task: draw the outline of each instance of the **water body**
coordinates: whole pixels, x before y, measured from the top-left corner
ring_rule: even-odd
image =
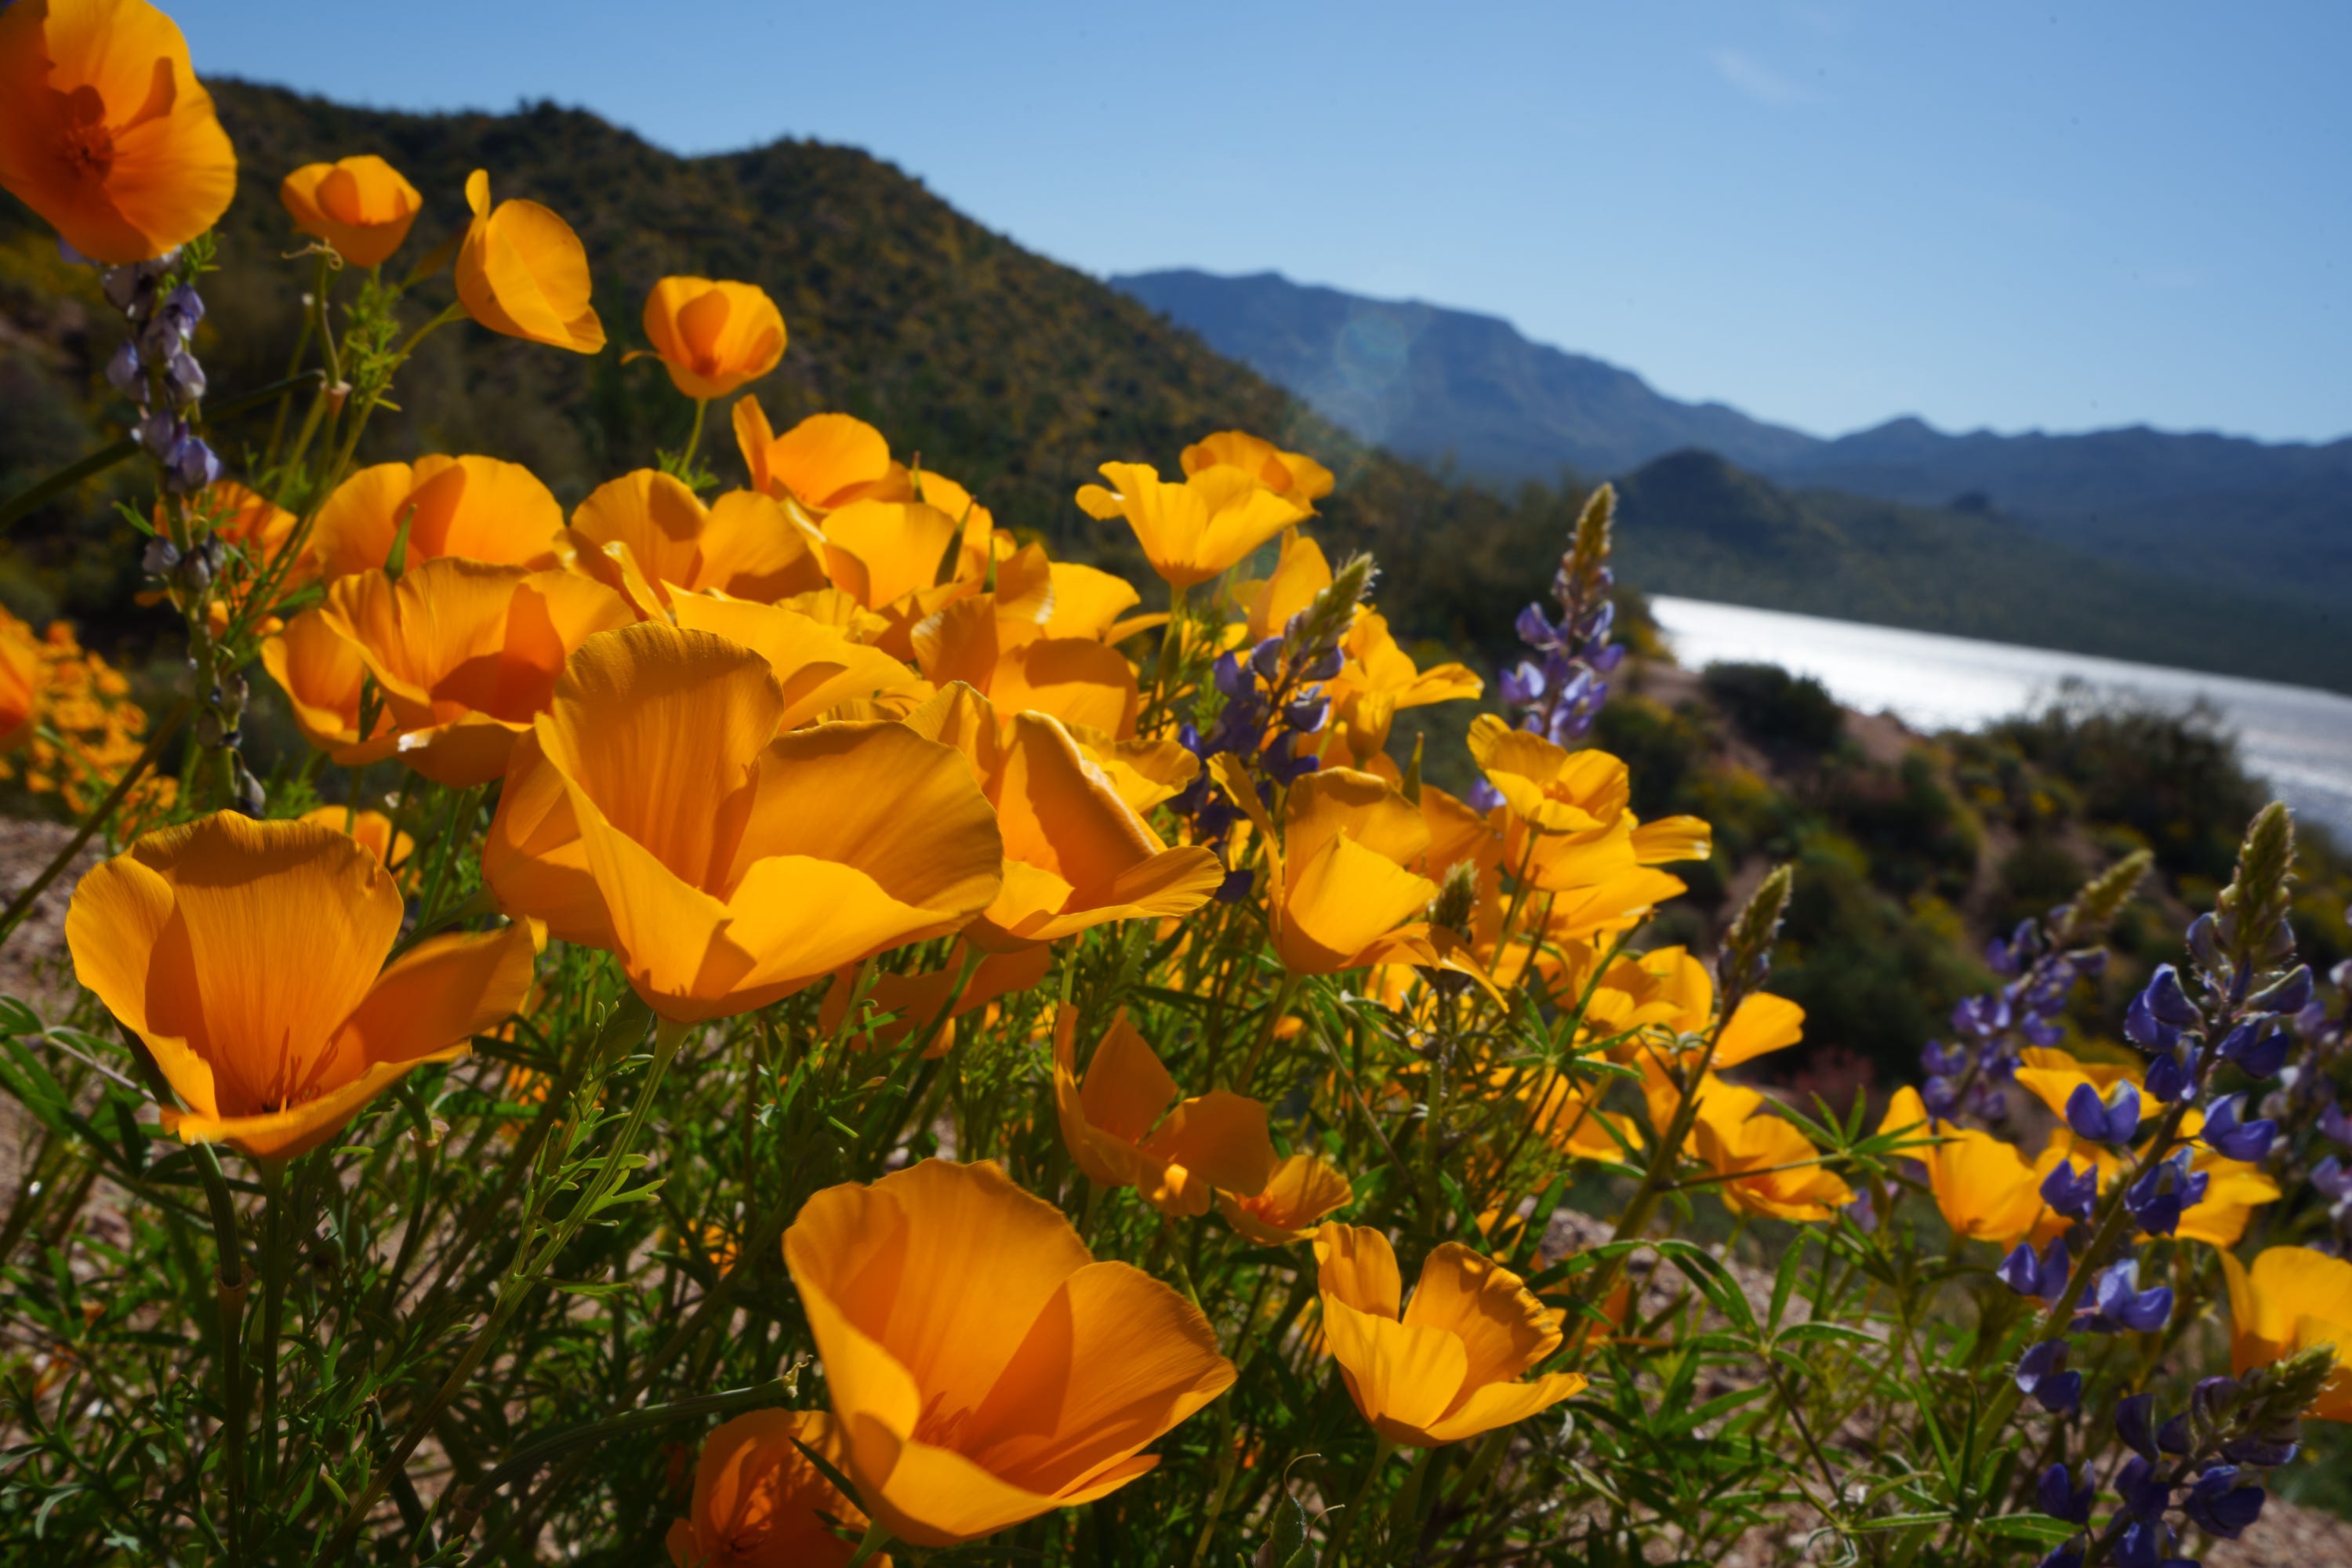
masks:
[[[1693,669],[1716,661],[1769,662],[1816,679],[1843,705],[1865,711],[1888,711],[1917,730],[1970,729],[2046,704],[2072,681],[2094,694],[2169,710],[2183,710],[2202,699],[2237,740],[2246,763],[2302,819],[2327,826],[2342,842],[2352,843],[2352,697],[2307,688],[1689,599],[1658,596],[1650,602],[1681,663]]]

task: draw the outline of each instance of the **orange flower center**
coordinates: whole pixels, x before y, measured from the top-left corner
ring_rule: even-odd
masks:
[[[116,153],[112,133],[104,123],[105,105],[96,89],[85,83],[64,95],[60,157],[76,176],[102,181],[110,170]]]

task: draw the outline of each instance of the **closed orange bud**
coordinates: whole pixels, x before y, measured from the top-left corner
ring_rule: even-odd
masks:
[[[473,217],[455,261],[455,282],[459,301],[475,321],[495,331],[584,353],[598,353],[605,343],[605,333],[591,302],[592,289],[585,249],[570,226],[547,207],[528,200],[511,199],[492,207],[487,171],[478,169],[467,179],[466,195]]]
[[[1170,1215],[1194,1216],[1207,1213],[1213,1190],[1250,1199],[1264,1192],[1277,1165],[1263,1103],[1222,1089],[1178,1100],[1181,1089],[1150,1046],[1119,1013],[1094,1051],[1082,1081],[1075,1059],[1076,1009],[1064,1006],[1055,1021],[1054,1077],[1055,1103],[1064,1141],[1076,1164],[1094,1182],[1108,1187],[1135,1186],[1150,1205]]]
[[[1260,1246],[1285,1246],[1305,1238],[1328,1215],[1353,1203],[1353,1187],[1344,1173],[1315,1155],[1301,1152],[1282,1159],[1256,1195],[1239,1195],[1220,1190],[1216,1200],[1221,1213],[1236,1231]]]
[[[1097,1262],[1057,1208],[1017,1188],[995,1164],[926,1161],[867,1184],[845,1184],[815,1194],[786,1233],[782,1250],[817,1344],[835,1418],[847,1438],[847,1471],[868,1511],[897,1540],[929,1548],[976,1540],[1054,1510],[1087,1503],[1121,1488],[1158,1463],[1143,1447],[1224,1392],[1236,1376],[1202,1313],[1175,1291],[1124,1262]]]
[[[401,247],[423,205],[420,193],[382,157],[362,153],[334,162],[308,164],[288,175],[280,185],[280,199],[299,230],[329,243],[346,261],[361,267],[376,267]]]
[[[643,329],[680,394],[701,400],[722,396],[772,372],[780,362],[786,345],[786,328],[780,311],[763,289],[748,283],[677,276],[661,279],[647,296],[643,313]]]
[[[212,228],[236,193],[236,159],[208,94],[194,75],[185,41],[172,19],[142,0],[19,0],[0,12],[0,184],[54,226],[67,245],[95,261],[121,265],[159,257]]]
[[[837,1470],[846,1463],[847,1450],[838,1426],[824,1413],[761,1410],[733,1418],[714,1430],[704,1443],[695,1471],[690,1514],[674,1523],[665,1542],[675,1568],[842,1568],[856,1552],[855,1536],[869,1521],[801,1450],[814,1450]],[[892,1562],[885,1553],[867,1560],[885,1568]],[[843,1540],[835,1526],[851,1531],[854,1539]]]
[[[148,836],[86,876],[75,892],[65,928],[78,978],[142,1041],[185,1107],[163,1107],[163,1124],[186,1142],[226,1141],[258,1158],[289,1158],[324,1142],[373,1098],[418,1064],[462,1056],[468,1037],[511,1014],[530,984],[534,949],[526,928],[427,938],[384,968],[403,920],[403,902],[383,866],[350,837],[313,823],[255,821],[226,812]]]
[[[427,455],[413,463],[383,463],[360,470],[341,483],[320,509],[309,549],[327,579],[384,567],[405,522],[404,565],[449,555],[499,564],[556,564],[555,547],[564,528],[562,509],[545,485],[521,465],[484,457]]]
[[[1264,439],[1236,429],[1214,433],[1184,448],[1181,455],[1181,467],[1187,477],[1221,465],[1239,469],[1265,489],[1312,512],[1313,502],[1332,492],[1334,477],[1327,468],[1303,454],[1283,451]]]
[[[992,814],[958,753],[891,721],[828,724],[777,736],[786,700],[767,662],[754,650],[718,637],[649,621],[588,639],[566,664],[549,709],[517,751],[484,856],[484,875],[509,912],[545,919],[555,934],[612,946],[636,992],[664,1018],[687,1024],[759,1008],[845,965],[894,946],[959,929],[997,895],[1003,850]]]
[[[1521,1383],[1519,1375],[1549,1356],[1561,1343],[1560,1313],[1543,1306],[1518,1276],[1457,1243],[1444,1243],[1429,1254],[1410,1302],[1401,1304],[1402,1279],[1392,1249],[1381,1231],[1327,1222],[1316,1237],[1324,1333],[1359,1410],[1385,1441],[1419,1447],[1438,1447],[1517,1422],[1573,1395],[1587,1384],[1581,1373],[1554,1373]]]
[[[2352,1423],[2352,1262],[2308,1248],[2290,1246],[2264,1248],[2249,1269],[2226,1249],[2221,1251],[2231,1306],[2232,1369],[2239,1375],[2323,1344],[2336,1346],[2337,1365],[2306,1415],[2316,1419]]]
[[[1223,464],[1207,468],[1178,483],[1165,482],[1148,464],[1104,463],[1099,469],[1110,485],[1084,485],[1076,495],[1078,505],[1097,521],[1124,516],[1155,572],[1175,587],[1186,587],[1220,575],[1281,531],[1308,515],[1309,509],[1263,487],[1253,475]]]

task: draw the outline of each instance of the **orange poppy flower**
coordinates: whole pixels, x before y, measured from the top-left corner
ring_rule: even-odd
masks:
[[[1701,1080],[1696,1117],[1684,1150],[1722,1180],[1710,1184],[1726,1206],[1736,1213],[1761,1215],[1795,1221],[1828,1220],[1854,1196],[1845,1183],[1822,1164],[1819,1152],[1796,1125],[1765,1109],[1765,1097],[1750,1088],[1724,1082],[1710,1072]],[[1672,1125],[1680,1094],[1653,1058],[1643,1058],[1645,1094],[1653,1130],[1663,1135]]]
[[[660,279],[647,296],[643,313],[643,329],[677,390],[686,396],[704,400],[722,396],[775,369],[786,347],[786,328],[779,310],[765,292],[752,284],[675,275]]]
[[[1308,515],[1308,509],[1262,486],[1253,474],[1223,464],[1207,468],[1177,483],[1162,481],[1149,465],[1112,462],[1099,466],[1109,487],[1089,484],[1076,491],[1076,503],[1096,520],[1125,517],[1153,569],[1174,587],[1181,588],[1217,577],[1282,531]]]
[[[545,485],[521,465],[484,457],[427,455],[413,463],[385,463],[361,469],[341,483],[320,510],[309,548],[327,579],[384,568],[404,521],[408,528],[404,563],[410,568],[428,559],[451,556],[499,564],[553,565],[563,525],[562,510]]]
[[[858,1037],[858,1044],[894,1047],[949,1009],[947,1017],[922,1054],[928,1058],[942,1057],[953,1047],[956,1020],[1006,995],[1029,989],[1041,983],[1051,964],[1052,951],[1044,945],[1014,952],[987,955],[979,962],[961,993],[950,996],[968,952],[961,942],[950,950],[944,968],[918,973],[880,973],[873,976],[863,999],[875,1013],[894,1015],[892,1020]],[[837,972],[819,1010],[819,1028],[830,1034],[840,1026],[856,993],[861,972],[855,966]]]
[[[853,639],[836,628],[791,608],[685,593],[671,601],[672,619],[681,629],[711,633],[749,647],[765,658],[786,700],[778,730],[790,731],[818,721],[845,704],[892,691],[928,692],[916,673],[881,650]]]
[[[409,835],[398,831],[389,816],[371,809],[354,811],[346,805],[328,805],[309,811],[296,820],[325,826],[349,836],[388,868],[399,872],[414,852],[414,843]]]
[[[584,247],[565,221],[539,203],[513,198],[492,207],[487,171],[477,169],[467,178],[465,194],[473,216],[455,261],[455,284],[459,301],[478,323],[500,333],[584,353],[594,353],[604,346],[605,333],[591,302],[592,288]]]
[[[1258,485],[1312,513],[1314,502],[1332,492],[1335,479],[1328,468],[1303,454],[1283,451],[1261,438],[1236,429],[1214,433],[1182,449],[1180,461],[1187,477],[1223,464],[1247,473]]]
[[[2308,1248],[2289,1246],[2264,1248],[2248,1269],[2227,1249],[2221,1251],[2231,1306],[2232,1373],[2241,1375],[2324,1343],[2335,1346],[2338,1363],[2305,1415],[2321,1420],[2352,1422],[2352,1262]]]
[[[1089,1179],[1106,1187],[1135,1186],[1152,1207],[1175,1217],[1205,1215],[1213,1190],[1249,1199],[1264,1192],[1277,1165],[1263,1103],[1222,1089],[1187,1099],[1150,1047],[1119,1012],[1093,1053],[1082,1080],[1075,1061],[1076,1009],[1064,1006],[1055,1021],[1054,1077],[1055,1103],[1063,1138],[1075,1162]]]
[[[350,837],[316,824],[257,821],[227,811],[148,836],[87,875],[75,892],[65,928],[78,978],[142,1041],[186,1108],[163,1107],[163,1124],[186,1142],[226,1141],[257,1158],[289,1158],[326,1142],[374,1097],[415,1066],[464,1055],[468,1038],[512,1013],[530,985],[534,949],[527,928],[429,937],[384,967],[403,919],[403,902],[383,866]]]
[[[714,1430],[705,1442],[697,1463],[689,1514],[674,1522],[665,1542],[675,1568],[839,1568],[849,1562],[869,1521],[801,1450],[803,1446],[822,1455],[837,1471],[846,1461],[846,1446],[832,1417],[822,1412],[761,1410],[733,1418]],[[887,1568],[891,1558],[879,1554],[867,1560]]]
[[[1315,1240],[1324,1332],[1356,1405],[1383,1440],[1408,1447],[1434,1447],[1507,1426],[1549,1408],[1582,1390],[1588,1381],[1579,1373],[1554,1373],[1520,1382],[1518,1378],[1559,1346],[1561,1313],[1543,1306],[1517,1276],[1458,1243],[1444,1243],[1428,1254],[1411,1300],[1401,1307],[1402,1279],[1392,1249],[1380,1230],[1327,1222]]]
[[[545,920],[555,934],[612,947],[634,987],[660,1017],[688,1024],[759,1008],[844,965],[900,944],[960,929],[1000,889],[1003,841],[962,757],[893,721],[835,723],[777,736],[786,700],[766,661],[751,649],[714,636],[649,621],[590,638],[569,660],[530,741],[519,745],[484,857],[484,875],[505,909]]]
[[[887,440],[873,426],[845,414],[826,413],[811,416],[779,436],[772,429],[756,396],[747,395],[732,405],[732,422],[752,488],[781,500],[791,499],[814,517],[875,491],[894,488],[892,481],[905,471],[892,463]]]
[[[41,642],[25,623],[0,608],[0,753],[15,750],[30,738],[33,732],[45,667]]]
[[[592,572],[603,578],[593,559],[601,552],[624,551],[646,582],[691,592],[719,591],[739,598],[768,602],[827,586],[827,578],[808,538],[792,524],[776,500],[752,490],[730,490],[708,505],[676,478],[653,469],[639,469],[598,488],[572,514],[570,539]]]
[[[1066,727],[1048,715],[1024,711],[1002,727],[992,704],[966,685],[951,685],[907,716],[909,729],[958,749],[996,814],[1005,856],[1002,889],[968,934],[976,945],[999,950],[1047,942],[1111,921],[1185,915],[1208,901],[1225,875],[1215,852],[1201,846],[1168,847],[1099,768],[1091,765]]]
[[[1451,700],[1475,700],[1483,695],[1483,680],[1461,663],[1446,663],[1423,670],[1396,644],[1383,616],[1360,608],[1340,643],[1344,662],[1340,673],[1325,686],[1334,708],[1330,736],[1359,766],[1383,752],[1397,711]]]
[[[847,1471],[869,1512],[896,1540],[931,1548],[978,1539],[1056,1509],[1077,1506],[1118,1489],[1158,1463],[1143,1447],[1225,1391],[1236,1375],[1203,1315],[1179,1293],[1123,1262],[1097,1262],[1056,1207],[1018,1189],[994,1163],[956,1164],[931,1159],[866,1184],[835,1185],[813,1196],[785,1235],[783,1251],[818,1348],[835,1417],[848,1440]]]
[[[305,165],[287,176],[280,185],[280,199],[299,230],[329,243],[347,262],[362,267],[376,267],[400,248],[422,207],[422,195],[383,159],[372,153]]]
[[[914,627],[909,640],[917,663],[927,678],[940,688],[960,680],[991,700],[1002,713],[1035,712],[1123,738],[1132,734],[1140,701],[1134,668],[1117,648],[1090,637],[1048,637],[1040,623],[998,614],[999,595],[982,594],[951,603]]]
[[[1252,819],[1265,845],[1269,921],[1277,953],[1294,973],[1330,973],[1382,962],[1437,962],[1428,948],[1426,922],[1400,923],[1424,910],[1438,891],[1435,882],[1404,868],[1429,845],[1429,830],[1421,811],[1382,779],[1349,769],[1328,769],[1305,775],[1290,786],[1279,841],[1253,782],[1225,755],[1212,763],[1225,792]]]
[[[21,0],[0,12],[0,184],[53,226],[68,245],[96,262],[120,265],[157,258],[209,230],[226,211],[236,190],[236,160],[207,92],[195,78],[184,36],[169,17],[142,0]]]
[[[1307,1237],[1325,1217],[1354,1202],[1353,1187],[1344,1173],[1315,1155],[1300,1152],[1280,1160],[1258,1194],[1245,1196],[1222,1190],[1217,1193],[1218,1208],[1233,1229],[1260,1246],[1285,1246]]]
[[[289,695],[299,727],[340,763],[357,766],[392,754],[427,778],[456,786],[480,784],[502,776],[516,739],[546,707],[566,657],[592,634],[630,624],[636,615],[618,595],[583,576],[446,557],[427,561],[395,582],[378,572],[341,577],[331,587],[325,604],[300,616],[264,649],[265,666]],[[353,660],[381,693],[381,711],[369,736],[359,735],[364,693],[352,674]]]

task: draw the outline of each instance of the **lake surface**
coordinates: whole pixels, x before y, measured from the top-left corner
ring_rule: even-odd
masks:
[[[1888,711],[1918,730],[1969,729],[2045,704],[2071,681],[2099,693],[2176,711],[2203,699],[2235,736],[2247,763],[2301,818],[2330,827],[2340,841],[2352,845],[2352,698],[2313,689],[1696,600],[1657,595],[1650,604],[1681,663],[1695,669],[1715,661],[1766,661],[1816,679],[1843,704],[1864,711]]]

